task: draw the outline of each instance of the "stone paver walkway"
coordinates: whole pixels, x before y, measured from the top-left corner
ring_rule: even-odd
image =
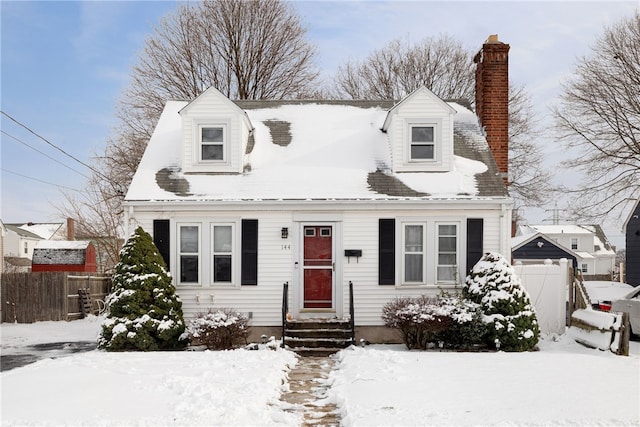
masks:
[[[327,401],[327,391],[330,386],[326,381],[335,361],[329,357],[316,357],[312,356],[304,357],[298,356],[298,363],[289,373],[289,390],[281,395],[281,401],[289,404],[289,411],[302,413],[304,417],[302,427],[319,426],[340,426],[340,416],[334,403]]]

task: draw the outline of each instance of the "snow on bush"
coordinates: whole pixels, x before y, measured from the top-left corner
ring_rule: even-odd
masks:
[[[120,262],[116,265],[113,280],[113,289],[106,301],[108,314],[102,325],[102,330],[98,340],[99,348],[111,351],[140,350],[145,351],[183,349],[188,343],[184,333],[185,327],[182,311],[182,305],[176,294],[172,279],[150,235],[139,226],[120,251]]]
[[[187,332],[190,337],[193,344],[203,345],[212,350],[222,350],[231,349],[240,345],[245,344],[249,331],[249,320],[246,315],[230,308],[215,310],[210,310],[206,313],[199,313],[194,319],[190,321],[187,327]]]
[[[386,326],[398,329],[407,348],[412,349],[416,348],[426,349],[430,343],[441,341],[449,348],[467,347],[480,341],[480,337],[484,335],[484,325],[480,320],[478,305],[444,293],[441,297],[433,297],[423,296],[415,298],[405,297],[398,298],[386,304],[383,308],[382,318]]]
[[[539,331],[535,310],[528,294],[521,285],[520,280],[504,257],[496,253],[486,253],[467,276],[463,294],[466,298],[480,305],[484,315],[484,320],[489,326],[488,334],[489,344],[499,345],[501,350],[510,351],[528,351],[534,349],[538,341]]]

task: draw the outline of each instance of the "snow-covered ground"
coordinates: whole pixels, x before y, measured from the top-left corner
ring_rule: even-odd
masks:
[[[529,426],[534,425],[640,425],[640,342],[631,342],[631,357],[616,356],[612,353],[584,348],[565,335],[556,340],[548,338],[540,342],[540,351],[527,353],[468,353],[407,351],[404,346],[380,345],[344,350],[336,356],[336,365],[328,380],[332,384],[328,398],[338,404],[346,426],[471,425]],[[279,401],[280,392],[287,387],[287,372],[295,366],[297,359],[290,351],[261,349],[257,351],[126,353],[87,352],[54,359],[45,359],[30,365],[0,373],[2,425],[163,425],[301,425],[300,415],[286,411],[288,405]],[[101,322],[96,317],[72,322],[41,322],[31,325],[1,324],[2,354],[9,354],[33,343],[92,340],[96,337]]]

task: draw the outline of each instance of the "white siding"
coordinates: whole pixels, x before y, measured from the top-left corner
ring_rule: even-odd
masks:
[[[258,286],[239,286],[239,269],[236,278],[237,282],[230,286],[211,285],[206,279],[200,286],[177,286],[187,318],[211,308],[231,307],[252,315],[252,324],[256,326],[276,326],[280,324],[283,283],[288,282],[290,286],[289,302],[293,316],[299,315],[299,293],[300,271],[294,266],[300,249],[296,235],[302,223],[318,222],[335,224],[336,254],[336,315],[343,316],[349,313],[348,282],[353,281],[355,298],[355,316],[357,325],[382,325],[381,314],[383,305],[397,296],[418,296],[422,294],[439,294],[440,288],[432,283],[422,286],[378,285],[378,219],[383,218],[399,218],[408,217],[432,221],[444,218],[457,218],[460,224],[459,233],[460,268],[461,272],[457,289],[463,285],[466,250],[466,218],[484,218],[484,251],[499,251],[501,243],[500,232],[509,233],[503,229],[507,220],[501,216],[499,206],[492,209],[488,204],[479,209],[460,204],[455,209],[389,210],[359,209],[327,214],[302,209],[303,214],[294,210],[281,210],[273,206],[260,210],[229,210],[213,212],[196,212],[165,213],[149,210],[133,209],[129,212],[132,224],[138,224],[152,234],[154,219],[170,219],[172,232],[171,243],[171,271],[176,272],[176,224],[182,222],[203,222],[202,230],[207,230],[209,222],[219,219],[258,219]],[[205,272],[209,267],[206,243],[202,243],[202,278],[209,277]],[[344,249],[362,249],[362,257],[348,259],[344,254]],[[283,227],[289,228],[289,237],[282,240],[281,231]],[[235,264],[239,265],[240,252],[235,250]],[[236,242],[240,242],[240,226],[236,230]],[[396,263],[401,263],[401,257],[396,248]],[[400,237],[396,230],[396,242]],[[395,266],[398,275],[400,266]]]
[[[392,146],[393,172],[427,171],[451,171],[453,163],[453,115],[447,107],[441,101],[436,100],[425,92],[418,92],[395,108],[388,133]],[[408,129],[410,123],[418,123],[422,120],[437,120],[439,124],[439,144],[436,144],[437,161],[432,163],[427,162],[409,163],[408,151],[409,141]]]
[[[242,172],[243,166],[243,152],[248,134],[243,111],[225,97],[215,90],[209,89],[191,103],[181,112],[183,138],[182,163],[184,172]],[[218,124],[226,126],[227,135],[225,151],[227,157],[223,164],[199,164],[198,124]]]

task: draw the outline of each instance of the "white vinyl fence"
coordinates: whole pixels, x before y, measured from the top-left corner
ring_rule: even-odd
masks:
[[[546,260],[544,264],[526,265],[518,264],[514,265],[515,272],[520,278],[523,286],[529,294],[536,311],[540,332],[544,334],[565,334],[567,311],[566,305],[569,286],[571,278],[569,262],[564,258],[559,260],[559,264],[553,264],[551,260]]]

